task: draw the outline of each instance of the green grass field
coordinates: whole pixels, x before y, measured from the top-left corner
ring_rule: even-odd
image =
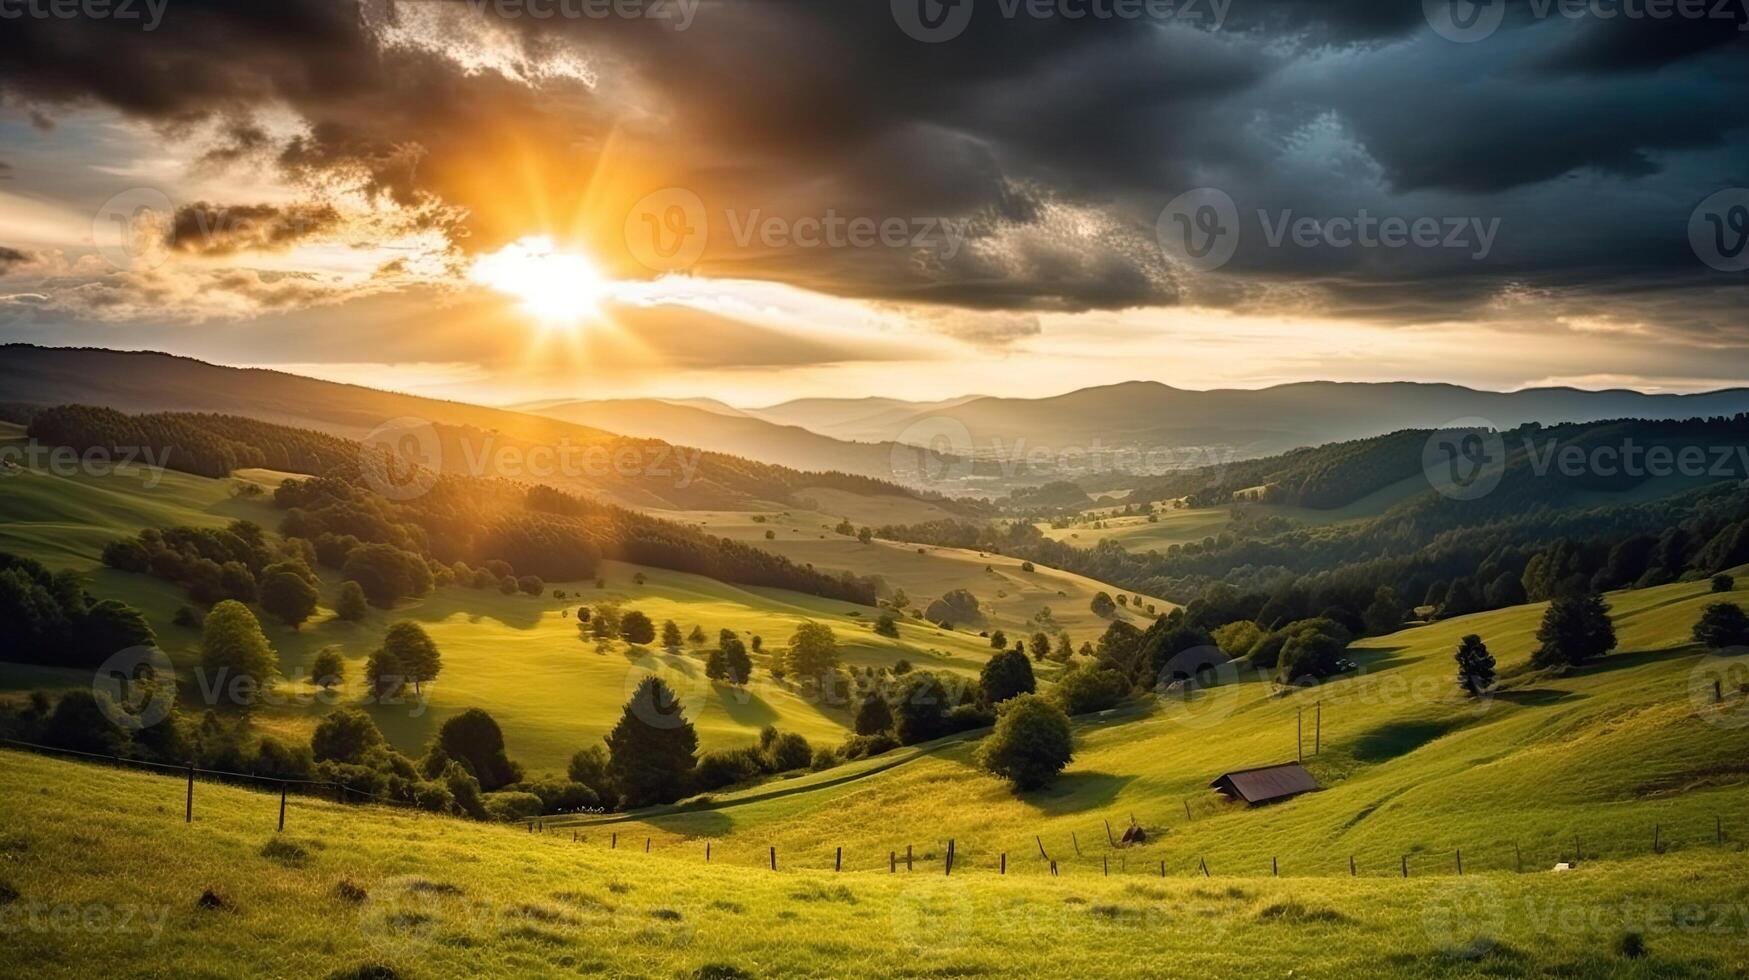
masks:
[[[1688,629],[1711,596],[1705,583],[1687,583],[1610,595],[1621,646],[1604,660],[1559,678],[1525,670],[1542,607],[1531,605],[1451,620],[1359,642],[1351,651],[1362,671],[1319,688],[1281,692],[1267,679],[1242,675],[1186,701],[1164,700],[1127,715],[1078,723],[1076,759],[1050,790],[1020,796],[972,767],[970,743],[953,744],[880,773],[810,792],[649,819],[624,831],[682,849],[705,837],[751,838],[791,849],[824,839],[862,853],[931,844],[917,830],[959,839],[962,853],[986,862],[1005,852],[1036,866],[1039,847],[1084,872],[1105,858],[1180,873],[1206,863],[1223,874],[1268,874],[1275,859],[1284,874],[1347,876],[1352,855],[1361,874],[1399,875],[1406,856],[1411,874],[1452,872],[1460,849],[1467,869],[1544,869],[1576,853],[1624,859],[1650,855],[1655,826],[1666,851],[1714,850],[1720,829],[1730,850],[1749,838],[1749,788],[1742,781],[1749,752],[1749,709],[1735,685],[1749,680],[1749,664],[1707,655],[1687,642]],[[1302,717],[1306,763],[1325,790],[1254,810],[1226,802],[1207,787],[1222,772],[1295,759]],[[1500,662],[1504,682],[1494,696],[1475,701],[1458,694],[1451,657],[1461,635],[1480,633]],[[1149,831],[1150,843],[1115,853],[1106,846],[1106,820],[1119,833],[1132,815]],[[1728,700],[1717,710],[1708,704],[1712,676],[1722,677]]]
[[[1563,976],[1692,977],[1738,975],[1749,943],[1742,853],[1695,849],[1652,858],[1594,860],[1572,874],[1483,872],[1335,878],[1218,873],[1213,878],[1130,866],[1107,875],[1080,865],[1054,878],[1012,865],[1004,876],[982,855],[962,854],[951,877],[936,859],[889,874],[884,855],[848,852],[844,872],[834,873],[830,837],[781,850],[775,874],[761,839],[719,840],[707,865],[702,848],[644,850],[630,835],[547,833],[291,797],[284,833],[276,833],[277,795],[203,782],[196,786],[193,823],[183,822],[184,784],[178,779],[0,750],[0,932],[0,972],[10,976],[301,976],[368,977],[583,975],[658,977],[956,977],[1024,973],[1043,976]],[[1644,955],[1630,959],[1617,951],[1628,932],[1643,937]]]
[[[951,632],[912,619],[901,623],[899,638],[881,637],[871,629],[879,610],[783,590],[739,587],[694,575],[607,562],[602,572],[608,587],[597,590],[594,581],[548,583],[578,597],[561,600],[451,587],[350,625],[335,618],[329,607],[340,585],[336,574],[323,570],[323,609],[296,632],[262,614],[261,619],[288,679],[305,678],[316,651],[337,644],[345,656],[355,698],[362,693],[363,664],[391,622],[411,618],[426,627],[444,654],[444,673],[426,692],[425,705],[372,705],[379,726],[400,749],[417,754],[444,719],[471,707],[483,707],[504,725],[513,755],[534,771],[558,771],[576,749],[595,742],[610,729],[639,679],[654,671],[663,675],[682,697],[706,747],[748,743],[769,723],[831,745],[846,735],[851,715],[844,705],[824,704],[770,678],[767,657],[756,653],[754,682],[741,690],[706,679],[703,653],[686,648],[680,654],[619,644],[604,654],[580,640],[573,609],[580,603],[612,602],[682,626],[702,625],[712,645],[724,627],[780,647],[798,624],[811,619],[832,626],[848,665],[889,666],[904,658],[917,666],[974,677],[992,651],[973,625]],[[242,516],[274,529],[282,517],[267,498],[236,495],[241,482],[273,486],[286,474],[247,470],[227,481],[131,467],[112,473],[71,475],[32,470],[0,479],[0,549],[85,573],[95,594],[124,600],[145,612],[167,653],[185,672],[198,661],[198,631],[173,625],[174,613],[188,601],[181,590],[156,578],[101,567],[102,545],[148,526],[193,525],[220,526]],[[874,556],[915,573],[900,576],[907,582],[946,584],[959,574],[1009,618],[992,618],[1017,630],[1039,608],[1048,604],[1080,628],[1076,641],[1095,637],[1094,618],[1086,608],[1095,583],[1048,569],[1023,574],[1014,561],[959,552],[921,556],[884,542],[868,546],[833,534],[830,544],[859,560]],[[308,684],[290,683],[284,692],[302,701],[262,712],[259,722],[267,730],[303,739],[329,705],[316,702]],[[89,673],[0,663],[0,692],[89,686]]]

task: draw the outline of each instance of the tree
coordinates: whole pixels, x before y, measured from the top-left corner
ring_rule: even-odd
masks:
[[[417,694],[421,689],[421,683],[436,679],[441,669],[441,655],[434,643],[426,632],[418,623],[408,620],[395,622],[385,633],[382,646],[402,668],[406,679],[413,681]]]
[[[517,588],[525,594],[532,596],[540,596],[545,590],[544,581],[536,575],[525,575],[517,579]]]
[[[803,736],[795,732],[777,733],[773,729],[774,735],[770,740],[762,739],[766,766],[771,772],[778,773],[804,768],[811,764],[813,756],[812,748]]]
[[[1734,590],[1734,579],[1732,575],[1720,573],[1714,576],[1711,580],[1711,592],[1716,593],[1730,592]]]
[[[872,542],[873,536],[872,530],[869,527],[865,526],[858,530],[857,535],[859,542],[866,545]]]
[[[1388,586],[1380,586],[1375,592],[1372,601],[1363,614],[1363,619],[1368,632],[1377,635],[1389,634],[1400,628],[1404,619],[1404,606],[1395,589]]]
[[[398,598],[423,595],[432,587],[432,575],[422,556],[384,543],[361,544],[347,555],[342,571],[344,579],[358,583],[369,602],[381,608],[390,608]]]
[[[727,659],[723,650],[719,648],[711,651],[707,658],[705,672],[708,679],[715,681],[725,680],[728,676]]]
[[[724,630],[720,637],[718,653],[722,655],[724,672],[723,677],[730,683],[736,685],[745,684],[751,676],[752,664],[745,645],[732,631]]]
[[[116,599],[105,599],[92,604],[73,624],[73,642],[77,649],[76,664],[82,666],[100,663],[117,652],[135,647],[156,647],[156,637],[145,617],[136,609]]]
[[[1023,652],[1004,651],[994,655],[983,666],[980,676],[980,690],[985,701],[993,706],[1019,695],[1036,691],[1036,684],[1030,662]]]
[[[409,679],[409,668],[400,661],[393,651],[385,647],[380,647],[367,658],[365,674],[372,696],[379,700],[388,700],[399,696]]]
[[[354,707],[342,707],[330,713],[319,722],[311,736],[311,751],[316,762],[330,761],[354,765],[363,764],[365,755],[371,750],[383,744],[383,738],[372,718],[364,711]]]
[[[264,687],[277,675],[276,657],[255,616],[248,607],[235,600],[224,600],[214,606],[203,623],[201,667],[213,684],[225,684],[233,677],[247,677],[258,687]]]
[[[1496,661],[1478,635],[1470,634],[1463,637],[1455,653],[1458,684],[1472,696],[1478,695],[1493,685],[1496,675]]]
[[[629,610],[622,615],[619,622],[621,636],[627,643],[635,645],[645,645],[654,641],[656,635],[654,625],[647,615],[637,610]]]
[[[1323,632],[1308,630],[1293,634],[1284,642],[1280,655],[1278,676],[1283,682],[1292,683],[1305,678],[1320,679],[1336,673],[1344,646],[1340,639]]]
[[[288,569],[280,568],[264,576],[259,588],[260,602],[263,608],[295,630],[316,611],[320,594],[307,578]]]
[[[688,644],[696,648],[703,646],[707,639],[706,635],[699,625],[695,625],[687,636],[687,640]]]
[[[1520,576],[1508,571],[1502,571],[1484,590],[1484,602],[1487,607],[1496,609],[1525,603],[1527,599]]]
[[[896,588],[892,595],[888,601],[888,606],[902,615],[910,604],[910,600],[908,596],[902,588]]]
[[[671,619],[665,621],[662,627],[662,646],[671,653],[677,653],[682,645],[683,641],[682,634],[677,624]]]
[[[1749,617],[1740,606],[1731,602],[1718,602],[1707,605],[1693,627],[1692,633],[1695,640],[1712,649],[1749,646]]]
[[[784,660],[785,672],[792,677],[824,678],[836,668],[839,662],[839,655],[834,634],[828,626],[810,621],[802,623],[791,636]]]
[[[1031,790],[1047,786],[1073,758],[1073,742],[1069,719],[1062,709],[1036,694],[1023,694],[998,706],[994,731],[976,751],[976,762],[986,770],[1009,781],[1016,790]]]
[[[889,637],[897,637],[899,633],[897,619],[891,611],[881,612],[874,625],[873,629],[876,634]]]
[[[618,798],[609,773],[610,764],[608,754],[603,746],[592,745],[578,751],[571,758],[567,767],[567,775],[570,781],[587,786],[603,801],[610,801]]]
[[[313,681],[327,691],[344,682],[345,666],[339,648],[334,646],[328,646],[319,651],[312,662],[311,673]]]
[[[1097,592],[1090,602],[1090,609],[1095,615],[1103,618],[1109,617],[1115,613],[1116,609],[1115,603],[1109,594],[1102,590]]]
[[[482,790],[489,793],[522,779],[522,768],[508,759],[502,730],[488,713],[478,708],[471,708],[446,720],[439,729],[436,745],[452,759],[464,765],[479,782]]]
[[[998,629],[993,632],[989,639],[990,646],[997,650],[1006,650],[1008,643],[1008,639],[1006,635],[1002,630]]]
[[[1052,659],[1060,663],[1066,663],[1073,658],[1074,652],[1071,639],[1067,633],[1058,634],[1058,643],[1052,654]]]
[[[637,807],[674,801],[684,795],[696,762],[697,736],[692,724],[687,721],[673,691],[658,676],[644,678],[622,711],[621,718],[607,737],[610,777],[621,793],[626,806]]]
[[[1066,713],[1074,715],[1103,710],[1116,706],[1123,698],[1129,687],[1128,681],[1118,672],[1091,664],[1081,664],[1062,673],[1050,692],[1050,696]]]
[[[858,706],[854,719],[854,731],[859,735],[873,735],[889,731],[893,726],[893,713],[885,698],[876,693],[867,694]]]
[[[946,687],[936,675],[927,671],[919,671],[908,675],[896,693],[892,707],[895,734],[900,742],[907,745],[936,738],[950,733],[947,714],[951,706]]]
[[[1532,665],[1539,668],[1570,665],[1577,666],[1606,653],[1616,646],[1616,637],[1608,613],[1608,607],[1601,595],[1591,594],[1562,596],[1553,600],[1547,610],[1537,633],[1540,646],[1532,655]]]
[[[1033,633],[1027,645],[1027,649],[1035,661],[1042,663],[1051,652],[1051,643],[1047,634],[1041,631]]]
[[[342,583],[337,596],[335,608],[337,617],[344,621],[351,622],[361,621],[367,613],[367,598],[357,581],[347,581]]]

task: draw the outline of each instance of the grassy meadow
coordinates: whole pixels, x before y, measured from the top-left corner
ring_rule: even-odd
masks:
[[[597,581],[548,583],[548,593],[539,597],[451,586],[350,624],[335,617],[330,606],[340,585],[337,573],[321,569],[323,608],[297,631],[259,614],[278,655],[288,704],[263,711],[258,722],[266,729],[302,739],[329,706],[305,680],[316,652],[331,645],[342,649],[351,692],[337,703],[360,698],[365,661],[391,622],[410,618],[426,628],[444,655],[444,672],[416,703],[369,706],[383,732],[402,750],[417,754],[444,719],[471,707],[485,708],[505,727],[512,754],[534,771],[560,771],[571,754],[608,732],[641,677],[658,672],[677,690],[707,748],[748,743],[768,723],[834,745],[848,733],[849,706],[825,703],[770,678],[767,655],[754,653],[755,677],[745,689],[719,684],[704,677],[704,649],[615,646],[603,653],[579,637],[576,606],[609,602],[707,633],[707,650],[724,627],[780,648],[797,625],[812,620],[832,627],[847,665],[877,667],[899,662],[974,677],[992,650],[973,624],[950,632],[917,620],[903,620],[897,639],[876,635],[871,627],[880,610],[785,590],[743,587],[685,573],[606,562]],[[104,568],[98,559],[105,543],[149,526],[220,526],[242,517],[275,529],[282,517],[267,495],[238,495],[246,482],[270,489],[288,474],[246,470],[225,481],[129,466],[109,474],[63,474],[35,468],[0,480],[0,549],[85,574],[95,595],[122,599],[145,613],[174,664],[189,669],[198,661],[199,630],[174,625],[176,611],[188,603],[182,589],[154,577]],[[1088,603],[1098,583],[1048,569],[1023,574],[1016,561],[941,548],[924,555],[883,542],[866,545],[825,531],[847,567],[863,573],[909,570],[895,577],[922,605],[961,577],[999,612],[987,623],[1022,632],[1037,609],[1051,605],[1079,643],[1097,634]],[[0,692],[88,686],[89,673],[0,663]],[[731,515],[752,529],[751,514]],[[3,435],[22,438],[15,426]]]
[[[1749,678],[1749,665],[1709,655],[1688,642],[1688,629],[1711,596],[1706,583],[1685,583],[1609,595],[1620,643],[1615,653],[1562,677],[1526,670],[1543,606],[1531,605],[1468,616],[1361,641],[1349,650],[1362,669],[1316,688],[1281,691],[1269,680],[1239,671],[1189,700],[1174,698],[1077,722],[1075,759],[1049,790],[1020,795],[973,767],[970,742],[956,742],[865,778],[837,782],[817,792],[750,795],[750,800],[696,812],[658,815],[622,832],[684,849],[707,837],[751,838],[791,849],[829,841],[857,854],[938,845],[917,835],[955,839],[966,858],[990,864],[1003,852],[1024,862],[1019,873],[1044,873],[1038,849],[1082,872],[1110,861],[1180,873],[1206,864],[1224,874],[1270,874],[1274,859],[1283,874],[1348,876],[1351,855],[1361,875],[1399,875],[1406,856],[1411,874],[1454,872],[1460,849],[1469,870],[1545,870],[1576,855],[1625,859],[1650,855],[1656,826],[1664,851],[1715,850],[1749,840],[1749,789],[1739,780],[1749,751],[1749,708],[1734,687]],[[1305,763],[1326,789],[1267,807],[1247,808],[1224,801],[1207,784],[1222,772],[1293,760],[1302,719]],[[1501,689],[1482,700],[1461,696],[1453,679],[1452,653],[1462,634],[1481,634],[1500,663]],[[1132,816],[1149,832],[1148,844],[1116,851],[1107,846],[1105,821],[1119,834]],[[1723,678],[1726,702],[1712,707],[1710,677]]]
[[[1458,977],[1501,975],[1664,977],[1736,976],[1746,953],[1745,876],[1741,853],[1693,850],[1653,858],[1603,859],[1565,875],[1483,872],[1410,878],[1159,874],[1134,868],[1107,876],[1079,867],[1055,877],[998,873],[967,855],[949,877],[933,862],[908,873],[858,862],[835,874],[823,845],[782,853],[775,874],[753,841],[720,844],[707,865],[701,849],[645,852],[622,834],[617,850],[598,831],[583,837],[292,797],[284,833],[276,833],[277,796],[224,785],[198,784],[193,823],[183,823],[184,784],[178,779],[0,750],[0,925],[0,972],[14,976],[365,977],[584,975],[681,978],[798,977],[935,977],[1028,974],[1071,977],[1236,975]]]

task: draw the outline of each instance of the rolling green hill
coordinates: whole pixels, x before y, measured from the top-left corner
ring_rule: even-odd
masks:
[[[607,733],[640,677],[659,672],[681,695],[707,748],[747,743],[768,723],[828,745],[842,740],[851,719],[846,705],[823,703],[769,677],[765,654],[755,654],[755,678],[744,690],[714,683],[703,676],[704,655],[689,648],[678,655],[620,645],[604,656],[579,639],[575,606],[610,602],[683,627],[702,626],[712,643],[724,627],[780,647],[798,624],[811,620],[832,626],[847,665],[878,667],[906,659],[915,665],[973,678],[992,651],[975,630],[946,631],[911,619],[901,623],[897,639],[872,632],[878,609],[784,590],[737,586],[690,574],[607,561],[600,574],[604,582],[552,582],[541,597],[449,586],[387,612],[372,609],[361,624],[342,623],[331,611],[339,576],[322,569],[322,609],[298,631],[260,614],[289,685],[286,691],[310,702],[315,690],[301,681],[320,648],[339,646],[355,686],[388,624],[404,618],[422,623],[443,651],[445,667],[423,710],[383,705],[370,709],[384,732],[399,748],[417,753],[444,719],[469,707],[484,707],[505,726],[513,755],[535,771],[561,769],[572,753]],[[157,578],[102,567],[99,558],[103,545],[146,528],[185,525],[218,527],[242,517],[273,529],[284,516],[266,496],[247,497],[234,492],[244,482],[272,488],[287,474],[248,469],[225,481],[127,465],[112,473],[62,473],[30,468],[0,480],[0,550],[84,573],[96,595],[121,599],[143,611],[175,664],[190,669],[198,657],[199,631],[174,625],[176,611],[188,603],[181,589]],[[1087,640],[1096,632],[1086,607],[1091,582],[1046,569],[1022,575],[1011,561],[992,558],[1003,570],[983,576],[975,555],[927,555],[831,535],[846,567],[884,571],[869,555],[886,555],[901,584],[953,583],[962,577],[997,610],[990,623],[1018,630],[1040,605],[1054,604]],[[0,691],[85,687],[91,682],[87,672],[0,663]],[[303,739],[329,705],[316,701],[270,709],[258,720],[262,728]],[[756,528],[746,514],[720,517]],[[575,595],[562,601],[551,597],[553,587]],[[735,537],[728,526],[706,529]],[[20,439],[13,426],[0,439]]]
[[[1273,682],[1241,672],[1187,702],[1168,698],[1130,713],[1079,720],[1076,758],[1052,790],[1018,796],[971,765],[969,743],[958,743],[888,770],[811,792],[647,820],[660,845],[685,848],[706,837],[751,838],[794,849],[822,839],[877,853],[954,836],[967,856],[1037,856],[1040,842],[1052,857],[1084,871],[1104,858],[1179,873],[1204,861],[1223,874],[1268,874],[1274,858],[1286,875],[1347,875],[1350,855],[1364,874],[1397,874],[1406,855],[1411,874],[1453,871],[1460,848],[1468,869],[1515,869],[1520,852],[1529,871],[1575,854],[1623,859],[1648,855],[1657,826],[1661,845],[1680,850],[1712,849],[1720,826],[1732,851],[1749,839],[1749,707],[1735,685],[1749,678],[1744,663],[1707,655],[1687,640],[1701,606],[1717,599],[1703,582],[1610,594],[1620,647],[1597,663],[1562,677],[1529,672],[1527,665],[1543,606],[1531,605],[1463,617],[1361,641],[1349,649],[1361,671],[1317,687],[1282,692]],[[1294,759],[1302,719],[1306,762],[1325,790],[1259,809],[1227,803],[1207,787],[1220,773]],[[1459,695],[1451,655],[1462,634],[1482,635],[1502,667],[1501,690],[1479,701]],[[1106,848],[1105,820],[1120,831],[1133,815],[1150,833],[1149,843],[1117,852]],[[1723,678],[1728,696],[1722,709],[1709,704],[1711,676]]]

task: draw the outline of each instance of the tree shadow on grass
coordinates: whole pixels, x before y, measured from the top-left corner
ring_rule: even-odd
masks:
[[[1670,649],[1607,654],[1588,664],[1572,669],[1567,676],[1580,677],[1599,675],[1694,656],[1697,648],[1690,645]]]
[[[1529,690],[1517,690],[1497,691],[1490,695],[1494,700],[1509,704],[1531,707],[1549,706],[1588,698],[1589,695],[1555,689],[1531,689]]]
[[[645,822],[662,831],[690,837],[726,837],[736,829],[734,817],[722,810],[696,810],[665,814],[648,818]]]
[[[1070,772],[1062,774],[1049,788],[1016,794],[1018,800],[1032,806],[1045,815],[1058,815],[1087,811],[1110,805],[1135,776],[1093,772]]]
[[[713,692],[726,715],[738,725],[749,728],[760,728],[777,723],[781,714],[757,694],[745,688],[713,682]]]

